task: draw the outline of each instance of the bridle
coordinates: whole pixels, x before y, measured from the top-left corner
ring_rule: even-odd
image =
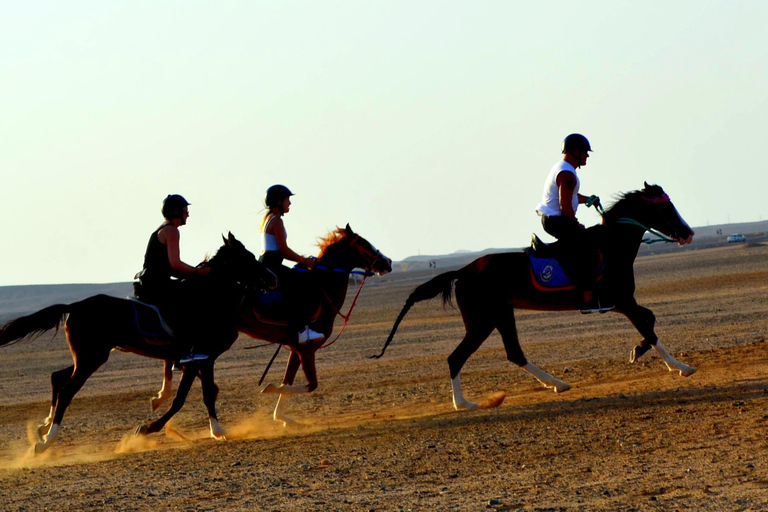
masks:
[[[677,240],[646,226],[638,221],[628,217],[622,217],[616,220],[616,224],[624,224],[633,225],[642,228],[646,232],[650,233],[658,238],[654,239],[648,238],[643,238],[641,242],[646,244],[663,243],[677,243]],[[652,204],[671,203],[671,200],[665,192],[662,196],[654,197],[642,196],[641,200],[648,204]],[[604,219],[605,211],[596,196],[593,196],[585,203],[587,207],[593,206]]]
[[[360,256],[368,260],[367,267],[373,269],[380,261],[384,261],[385,257],[378,249],[374,249],[369,243],[367,247],[360,243],[359,244],[360,236],[356,233],[353,238],[349,242],[351,248],[356,248]],[[369,274],[373,276],[373,273]]]

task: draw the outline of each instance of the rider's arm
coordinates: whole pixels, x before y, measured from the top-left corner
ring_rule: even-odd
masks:
[[[168,253],[168,257],[171,268],[183,276],[187,276],[202,273],[208,273],[208,268],[193,267],[180,260],[180,246],[179,248],[180,235],[178,229],[173,226],[167,226],[161,230],[158,234],[160,241],[166,245]]]
[[[287,244],[287,236],[282,218],[277,216],[270,224],[267,231],[274,235],[279,249],[285,259],[310,266],[311,264],[311,260],[300,255],[293,251]]]
[[[559,202],[561,211],[563,215],[571,218],[577,221],[572,201],[576,185],[576,178],[572,173],[563,171],[559,173],[556,179],[559,191]],[[578,193],[579,202],[581,203],[581,195]]]

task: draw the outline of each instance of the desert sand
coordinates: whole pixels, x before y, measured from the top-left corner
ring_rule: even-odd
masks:
[[[731,511],[768,510],[768,343],[768,243],[672,251],[637,259],[637,301],[655,311],[660,339],[676,358],[699,369],[688,379],[669,371],[652,351],[632,365],[628,353],[641,337],[623,316],[517,311],[521,344],[529,360],[574,387],[562,395],[543,388],[531,375],[507,362],[497,333],[467,362],[462,375],[466,397],[479,402],[505,392],[506,400],[498,407],[467,412],[453,411],[446,359],[464,334],[459,314],[437,301],[417,304],[407,316],[386,356],[378,361],[367,358],[380,349],[409,291],[426,277],[397,272],[366,285],[346,331],[338,342],[318,353],[319,389],[311,394],[289,397],[286,412],[300,424],[286,429],[271,420],[275,395],[262,395],[256,383],[275,349],[243,336],[217,363],[219,421],[230,431],[228,441],[210,440],[198,382],[184,407],[163,433],[136,440],[132,429],[150,417],[149,399],[161,385],[161,362],[116,352],[88,382],[67,411],[57,443],[42,456],[31,457],[28,431],[49,414],[49,374],[72,363],[62,333],[0,349],[0,511],[74,510],[177,511],[218,510],[322,510]],[[279,383],[287,355],[283,351],[265,381]]]

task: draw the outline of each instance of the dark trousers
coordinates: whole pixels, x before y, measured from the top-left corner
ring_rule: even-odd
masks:
[[[142,301],[157,306],[165,320],[173,331],[175,339],[180,343],[180,352],[184,352],[194,345],[196,351],[202,353],[213,353],[218,343],[233,335],[233,320],[228,317],[225,305],[220,302],[222,292],[208,286],[192,285],[187,281],[167,280],[157,282],[142,280],[137,297]]]
[[[320,306],[321,298],[321,293],[314,281],[313,277],[310,273],[290,269],[282,264],[284,257],[277,251],[268,251],[261,256],[259,261],[270,270],[278,276],[278,290],[283,292],[283,305],[286,312],[286,318],[290,327],[299,331],[309,324],[311,318]]]
[[[598,274],[599,249],[589,230],[582,229],[577,221],[573,218],[565,216],[542,216],[541,220],[544,230],[558,240],[557,245],[558,260],[567,274],[578,288],[583,291],[591,291],[595,288],[595,284]]]

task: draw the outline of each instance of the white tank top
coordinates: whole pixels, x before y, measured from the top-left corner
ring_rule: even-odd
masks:
[[[267,233],[267,229],[269,225],[275,217],[273,215],[266,223],[263,228],[262,233],[262,253],[270,251],[281,251],[277,243],[275,235]]]
[[[576,212],[578,205],[578,195],[580,187],[580,181],[575,168],[569,163],[562,159],[552,167],[549,174],[546,179],[543,194],[541,201],[536,207],[536,211],[539,215],[554,216],[562,215],[562,211],[559,203],[559,188],[556,181],[559,173],[564,171],[573,173],[576,180],[572,201],[573,211]]]

